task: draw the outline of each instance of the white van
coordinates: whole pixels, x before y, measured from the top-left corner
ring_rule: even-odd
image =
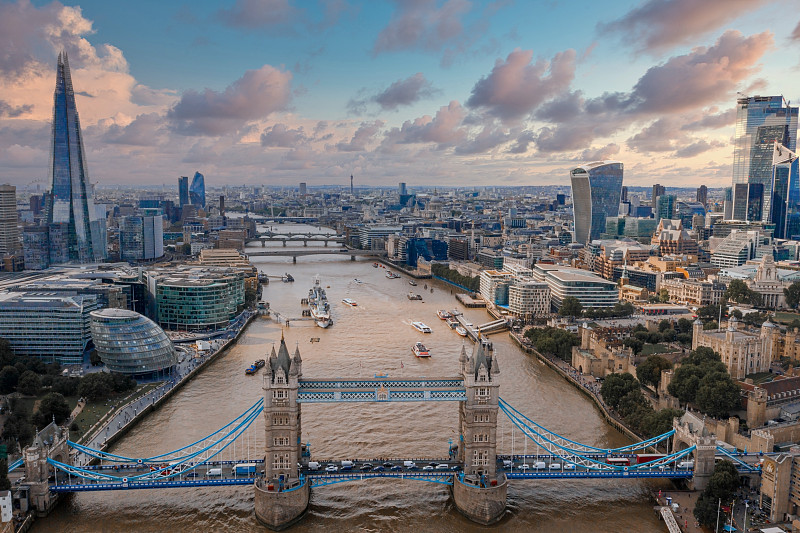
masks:
[[[354,466],[354,462],[349,460],[342,460],[341,462],[341,466],[342,470],[351,470]]]
[[[220,468],[212,468],[207,471],[207,475],[210,477],[215,476],[217,477],[222,476],[222,469]]]
[[[411,461],[404,461],[403,466],[408,469],[412,469],[417,467],[416,466],[415,462]]]
[[[694,461],[690,461],[683,461],[678,463],[677,468],[680,469],[693,469],[694,465]]]
[[[512,461],[510,460],[503,460],[503,468],[508,469],[510,469],[512,466]]]
[[[551,463],[549,466],[550,470],[560,470],[561,468],[561,463]]]
[[[546,466],[545,462],[541,461],[537,461],[533,463],[533,468],[538,470],[540,469],[544,469],[547,467]]]
[[[309,461],[308,465],[308,469],[312,471],[316,471],[320,469],[320,463],[315,461]]]

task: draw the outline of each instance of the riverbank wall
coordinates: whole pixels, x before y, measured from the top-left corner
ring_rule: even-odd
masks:
[[[207,357],[205,360],[192,370],[159,398],[149,405],[143,408],[125,424],[105,441],[105,443],[98,448],[105,450],[125,435],[150,413],[158,409],[170,398],[186,384],[192,380],[210,364],[227,352],[238,340],[245,332],[253,320],[259,317],[259,313],[253,313],[245,322],[234,337],[228,340],[215,352]],[[90,438],[86,439],[88,442],[103,430],[104,425]],[[127,406],[121,406],[120,410],[124,410]]]
[[[634,441],[640,441],[643,439],[635,433],[611,414],[597,396],[582,385],[557,364],[546,357],[524,342],[519,334],[511,332],[509,335],[512,340],[517,346],[528,354],[534,355],[541,361],[560,375],[569,383],[590,399],[594,404],[607,423]]]

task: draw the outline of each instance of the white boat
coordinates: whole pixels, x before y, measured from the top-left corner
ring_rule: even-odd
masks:
[[[432,329],[422,322],[412,322],[411,324],[414,328],[423,333],[432,333]]]
[[[359,284],[363,283],[362,280],[358,279],[359,278],[354,278],[354,282]]]
[[[455,330],[460,336],[465,337],[467,336],[467,330],[461,326],[457,326],[455,329]]]
[[[424,345],[422,342],[416,342],[412,348],[412,352],[418,357],[430,357],[430,353],[428,349]]]
[[[442,320],[446,320],[450,318],[452,316],[448,311],[444,310],[438,310],[437,312],[437,316]]]
[[[352,307],[354,307],[358,305],[356,301],[352,299],[349,298],[345,298],[341,301],[344,303]]]
[[[413,279],[408,281],[409,285],[413,286],[417,286],[417,282]]]
[[[333,324],[330,314],[330,308],[325,291],[320,284],[319,278],[316,278],[314,285],[309,291],[308,301],[312,318],[315,320],[316,325],[322,328],[326,328]]]

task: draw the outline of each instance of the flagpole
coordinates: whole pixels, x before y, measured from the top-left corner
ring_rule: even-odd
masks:
[[[719,529],[719,520],[721,504],[721,498],[719,498],[718,503],[718,508],[716,524],[715,529],[715,533],[718,533]]]

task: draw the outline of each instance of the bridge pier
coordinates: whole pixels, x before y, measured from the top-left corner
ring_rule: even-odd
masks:
[[[296,264],[297,262],[297,256],[292,256],[293,260],[293,264]]]
[[[306,239],[304,239],[303,242],[304,243],[304,247],[307,247],[308,240]]]
[[[328,247],[328,242],[330,241],[325,240],[324,243],[324,247]]]
[[[482,487],[466,483],[458,475],[454,477],[452,489],[453,499],[457,509],[469,519],[483,525],[490,525],[500,520],[505,513],[507,496],[507,480],[504,475],[498,476],[497,486]]]
[[[254,486],[255,492],[255,515],[260,522],[273,530],[279,531],[287,528],[301,519],[307,509],[310,497],[310,483],[306,480],[298,487],[285,491],[268,490],[269,486],[264,480],[257,480]]]
[[[287,245],[287,240],[285,239],[282,240],[283,246],[284,247],[288,246]]]

